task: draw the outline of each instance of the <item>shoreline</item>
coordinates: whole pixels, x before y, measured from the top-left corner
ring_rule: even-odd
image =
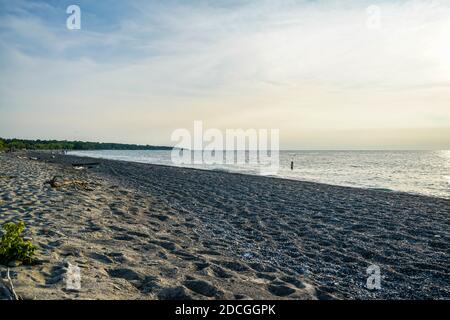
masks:
[[[27,223],[35,233],[31,235],[43,250],[40,258],[45,261],[40,268],[21,266],[15,275],[16,288],[28,297],[65,299],[69,298],[150,299],[182,297],[196,299],[236,299],[240,298],[267,299],[413,299],[450,299],[449,272],[448,227],[450,223],[450,200],[406,193],[336,186],[311,182],[189,168],[72,156],[51,155],[45,152],[30,152],[26,154],[39,160],[17,159],[18,154],[0,155],[0,176],[11,170],[21,178],[7,182],[0,195],[5,204],[0,204],[0,222],[10,219],[27,218]],[[86,280],[88,288],[80,293],[66,292],[63,287],[64,264],[68,259],[75,263],[82,263],[89,272]],[[42,189],[42,181],[60,173],[65,178],[76,177],[91,183],[93,191]],[[382,272],[382,290],[365,289],[366,268],[373,264],[379,265]],[[72,168],[72,162],[93,159],[101,164],[85,171]],[[42,229],[54,228],[55,235],[47,235]],[[30,277],[44,282],[42,289]]]
[[[450,198],[436,196],[419,193],[409,192],[379,187],[364,187],[341,185],[322,182],[307,180],[299,179],[295,179],[288,177],[268,175],[269,176],[241,172],[222,170],[196,168],[185,166],[179,166],[163,164],[157,164],[145,162],[121,160],[87,156],[77,155],[70,154],[70,150],[67,156],[75,157],[82,159],[99,160],[110,161],[115,161],[125,163],[145,164],[146,165],[155,166],[170,167],[177,168],[210,172],[215,172],[227,174],[235,174],[239,175],[250,176],[273,179],[280,179],[290,181],[292,182],[309,183],[327,186],[342,188],[356,189],[379,192],[392,193],[404,194],[408,196],[414,196],[438,199],[445,200],[450,200]],[[413,151],[436,151],[434,150],[410,150]],[[366,151],[377,151],[384,152],[384,150],[368,150]],[[41,153],[40,151],[28,151],[33,152]],[[410,151],[408,150],[401,150],[404,151]],[[284,151],[290,151],[289,149]],[[313,151],[312,149],[307,151]]]

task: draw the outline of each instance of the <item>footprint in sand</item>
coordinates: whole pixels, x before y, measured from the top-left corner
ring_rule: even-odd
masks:
[[[139,290],[143,293],[152,293],[156,290],[161,288],[160,285],[160,279],[157,277],[152,275],[148,275],[143,279],[140,286],[139,285]]]
[[[169,287],[161,289],[157,295],[158,299],[163,300],[192,300],[192,297],[187,294],[185,288],[181,286],[176,286],[178,287]]]
[[[224,279],[228,278],[232,278],[232,274],[226,271],[220,267],[215,265],[213,265],[210,267],[216,277]]]
[[[293,294],[295,291],[295,289],[291,288],[286,285],[276,282],[273,283],[268,285],[268,291],[274,295],[278,296],[283,297]]]
[[[227,269],[238,272],[242,272],[250,270],[250,268],[244,264],[241,263],[236,261],[213,261],[216,263],[222,266]]]
[[[110,269],[107,271],[110,276],[114,278],[122,278],[128,280],[139,280],[143,278],[142,276],[133,270],[132,269],[124,268],[118,268],[116,269]]]
[[[184,286],[196,293],[209,297],[217,297],[222,295],[223,293],[211,284],[210,283],[203,280],[187,280],[183,282]]]
[[[93,252],[91,253],[89,253],[88,256],[89,257],[102,263],[109,264],[113,263],[114,261],[107,256],[105,255]]]

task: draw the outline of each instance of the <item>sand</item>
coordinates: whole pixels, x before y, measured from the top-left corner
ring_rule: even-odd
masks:
[[[449,271],[450,259],[450,200],[398,193],[333,186],[314,183],[200,170],[57,155],[52,157],[50,153],[0,154],[0,224],[21,219],[27,223],[26,234],[38,247],[36,264],[29,266],[18,265],[9,267],[16,292],[24,299],[355,299],[450,299]],[[381,290],[366,289],[367,267],[375,264],[381,269]],[[81,271],[81,290],[67,289],[69,264],[79,266]],[[44,182],[56,175],[68,180],[79,180],[86,184],[53,188]],[[77,162],[101,162],[98,166],[77,170],[71,164]],[[0,275],[4,276],[8,266],[0,266]]]

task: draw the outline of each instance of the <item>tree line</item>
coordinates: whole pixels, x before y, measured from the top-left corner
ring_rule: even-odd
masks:
[[[0,138],[0,150],[4,151],[5,150],[171,150],[173,147],[161,146],[142,145],[130,144],[108,143],[78,141],[70,141],[62,140],[64,141],[52,140],[34,140],[12,139],[6,139]]]

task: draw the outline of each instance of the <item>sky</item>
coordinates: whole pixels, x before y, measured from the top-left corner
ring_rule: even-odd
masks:
[[[232,0],[198,1],[90,0],[48,1],[0,0],[0,136],[5,138],[58,139],[163,145],[173,145],[170,133],[179,128],[192,129],[194,120],[203,121],[204,128],[233,129],[279,129],[281,149],[450,149],[450,1],[367,1],[361,0],[301,1]],[[66,27],[67,7],[74,4],[81,8],[81,30],[70,30]]]

